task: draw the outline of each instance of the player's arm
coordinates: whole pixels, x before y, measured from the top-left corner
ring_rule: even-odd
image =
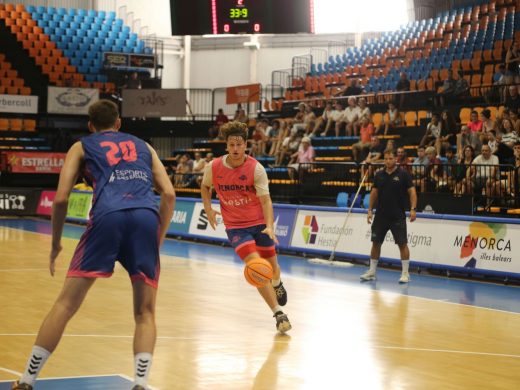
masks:
[[[416,218],[417,197],[415,186],[411,185],[413,186],[409,187],[407,191],[409,196],[410,202],[410,222],[413,222]]]
[[[211,198],[212,192],[212,163],[208,163],[205,167],[201,185],[201,196],[203,201],[204,209],[208,218],[210,225],[215,230],[217,225],[216,215],[221,213],[217,211],[212,208]]]
[[[159,193],[161,198],[159,207],[160,227],[160,239],[159,246],[162,245],[172,217],[175,204],[176,197],[174,188],[164,166],[160,160],[155,150],[151,146],[147,144],[152,157],[152,173],[155,190]]]
[[[255,168],[254,181],[255,189],[262,208],[264,219],[266,224],[266,228],[261,232],[267,234],[275,243],[279,243],[275,235],[274,220],[274,214],[272,202],[269,191],[267,174],[264,167],[259,163]]]
[[[372,218],[373,214],[372,211],[374,208],[378,198],[378,192],[377,188],[373,187],[370,194],[368,211],[367,216],[367,222],[370,224],[372,222]]]
[[[51,275],[54,275],[55,269],[55,261],[62,248],[61,243],[61,238],[65,221],[68,205],[68,201],[70,193],[78,178],[81,166],[84,156],[83,148],[81,142],[76,142],[69,150],[66,156],[65,161],[60,173],[59,181],[57,191],[53,202],[51,223],[52,225],[52,244],[50,258],[50,263],[49,267]]]

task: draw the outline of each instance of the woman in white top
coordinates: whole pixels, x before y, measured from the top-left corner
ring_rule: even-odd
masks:
[[[430,122],[427,126],[425,134],[420,142],[420,146],[426,147],[435,145],[435,144],[441,133],[441,124],[438,114],[433,114]]]
[[[390,128],[400,126],[402,121],[401,116],[399,111],[393,102],[388,103],[388,109],[386,114],[385,117],[385,124],[380,126],[379,131],[381,131],[384,125],[384,135],[388,135],[387,134]]]

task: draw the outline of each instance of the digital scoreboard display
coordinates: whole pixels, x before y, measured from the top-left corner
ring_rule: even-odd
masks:
[[[314,33],[314,0],[171,0],[172,30],[173,35],[237,34],[279,34]]]

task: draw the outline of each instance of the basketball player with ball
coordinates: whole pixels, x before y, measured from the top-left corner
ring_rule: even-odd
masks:
[[[216,216],[221,214],[232,247],[245,264],[244,276],[248,282],[257,288],[260,294],[273,312],[276,322],[276,329],[283,334],[292,328],[287,316],[280,307],[287,303],[287,293],[282,283],[275,248],[277,241],[274,231],[274,216],[272,203],[269,191],[266,171],[258,161],[246,154],[248,127],[243,123],[235,121],[223,125],[220,131],[226,142],[228,154],[214,160],[205,167],[201,188],[201,192],[205,211],[211,226],[214,230],[217,225]],[[216,189],[221,207],[221,213],[213,209],[211,201],[212,187]]]

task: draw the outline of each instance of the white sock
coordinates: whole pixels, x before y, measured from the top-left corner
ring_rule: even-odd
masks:
[[[276,314],[278,312],[283,312],[282,307],[278,305],[276,305],[273,309],[272,307],[273,314]]]
[[[271,282],[274,287],[276,287],[280,285],[281,281],[281,279],[272,279],[272,281]]]
[[[378,264],[378,260],[374,259],[370,259],[370,266],[369,271],[371,271],[375,273],[376,271],[377,266]]]
[[[33,386],[35,381],[41,370],[43,366],[51,354],[52,353],[43,348],[36,345],[34,345],[32,349],[31,354],[28,360],[26,368],[21,378],[20,379],[20,383],[25,383]]]
[[[401,261],[402,267],[402,273],[408,273],[409,271],[409,265],[410,261],[408,260],[403,260]]]
[[[134,358],[135,366],[135,375],[134,384],[146,387],[150,370],[152,363],[152,354],[148,353],[137,353]]]

